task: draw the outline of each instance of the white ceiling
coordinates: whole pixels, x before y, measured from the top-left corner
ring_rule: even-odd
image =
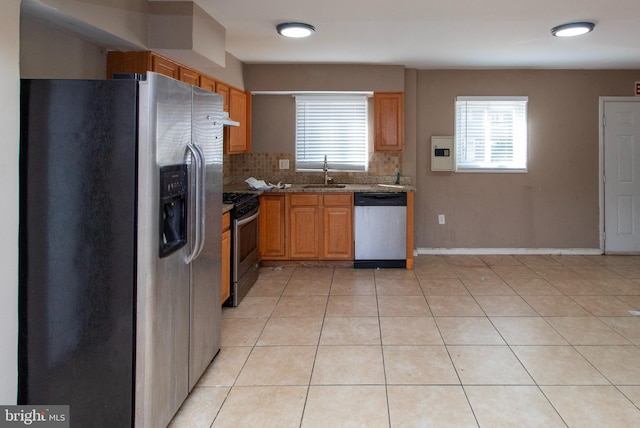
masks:
[[[347,63],[392,64],[421,69],[438,68],[550,68],[573,69],[640,69],[640,0],[450,0],[195,0],[199,5],[226,28],[226,50],[244,63]],[[584,36],[567,39],[553,37],[549,30],[560,23],[587,20],[597,23],[594,31]],[[316,33],[307,39],[287,39],[277,34],[275,28],[278,23],[289,21],[306,22],[316,27]]]

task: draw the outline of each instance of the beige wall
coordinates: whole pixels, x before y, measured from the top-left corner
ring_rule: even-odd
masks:
[[[73,35],[50,26],[38,20],[22,16],[20,30],[20,73],[23,78],[104,79],[106,71],[106,54],[104,50],[95,45],[80,39]]]
[[[249,64],[244,67],[245,88],[250,91],[388,91],[393,92],[404,91],[404,66],[355,65],[295,64]]]
[[[405,151],[402,157],[402,175],[409,176],[417,187],[415,217],[415,242],[417,248],[582,249],[597,250],[599,246],[598,129],[598,96],[632,96],[634,82],[640,80],[640,71],[589,70],[414,70],[395,67],[352,65],[245,65],[245,83],[248,90],[266,91],[309,90],[405,90]],[[525,95],[529,97],[529,171],[523,174],[435,173],[430,171],[430,137],[436,135],[453,135],[454,102],[456,95]],[[253,100],[253,150],[257,153],[292,153],[293,105],[288,97],[259,95]],[[446,214],[446,225],[438,225],[437,214]]]
[[[418,248],[599,248],[598,134],[598,96],[632,95],[634,81],[640,80],[640,71],[460,70],[418,71],[417,98],[417,156],[415,241]],[[529,171],[525,174],[438,173],[430,172],[430,137],[436,135],[453,135],[454,117],[454,98],[459,95],[525,95],[529,97]],[[438,225],[437,214],[446,214],[446,225]]]
[[[50,8],[55,14],[63,17],[63,21],[72,28],[76,25],[88,28],[79,31],[87,30],[96,34],[110,35],[110,40],[130,47],[137,46],[144,49],[148,43],[148,0],[36,0]]]
[[[225,180],[241,181],[252,175],[274,182],[322,182],[323,177],[321,173],[295,171],[295,101],[291,93],[281,94],[268,94],[261,93],[252,95],[252,154],[225,156]],[[245,65],[245,80],[247,91],[404,91],[404,68],[395,66],[349,65],[300,65]],[[370,153],[368,161],[368,171],[364,173],[344,173],[332,172],[331,176],[339,182],[395,182],[396,172],[401,172],[402,155],[386,153]],[[289,159],[290,169],[281,171],[278,165],[279,159]],[[373,130],[370,129],[370,149],[372,152]],[[371,100],[370,105],[370,121],[373,117]],[[331,159],[327,160],[331,169]]]
[[[0,206],[0,268],[0,345],[0,405],[16,404],[17,379],[18,279],[18,182],[19,112],[19,10],[20,0],[8,0],[3,3],[0,15],[0,94],[0,127],[1,131],[0,146],[2,153],[0,160],[0,180],[3,184],[3,202]]]
[[[280,153],[295,153],[295,101],[291,95],[252,95],[252,152],[257,153],[279,152]]]
[[[205,67],[199,70],[215,78],[243,90],[245,87],[243,72],[243,63],[231,54],[226,53],[225,66],[224,68],[216,67]]]

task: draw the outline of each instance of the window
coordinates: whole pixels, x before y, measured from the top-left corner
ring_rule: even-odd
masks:
[[[368,158],[367,147],[368,132],[367,127],[367,96],[363,94],[354,95],[332,94],[295,95],[296,107],[296,170],[303,171],[322,170],[325,154],[330,169],[340,171],[366,171]]]
[[[463,171],[527,172],[527,105],[528,97],[465,97],[456,97],[455,122],[456,170]]]

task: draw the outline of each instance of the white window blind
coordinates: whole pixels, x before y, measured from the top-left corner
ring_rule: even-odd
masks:
[[[368,158],[367,151],[367,97],[363,95],[349,95],[319,94],[317,95],[296,95],[296,170],[322,170],[325,154],[329,169],[343,171],[366,171]]]
[[[528,97],[461,97],[456,97],[455,126],[456,160],[456,171],[482,171],[486,170],[510,172],[525,172],[527,168],[527,107]]]

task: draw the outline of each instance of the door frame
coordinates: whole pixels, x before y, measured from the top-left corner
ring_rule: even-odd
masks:
[[[605,217],[604,188],[604,123],[604,108],[606,102],[640,102],[640,97],[634,96],[600,96],[599,99],[599,177],[599,232],[600,250],[603,255],[605,251],[605,231],[604,227]]]

